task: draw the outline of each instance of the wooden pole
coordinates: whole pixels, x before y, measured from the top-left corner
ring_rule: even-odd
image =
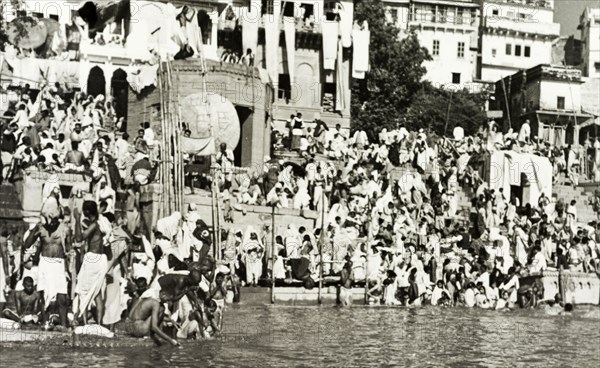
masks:
[[[450,97],[448,102],[446,118],[444,132],[444,137],[446,134],[449,121],[451,104],[452,100],[452,90],[450,93]]]
[[[161,137],[162,149],[160,150],[161,154],[160,168],[161,178],[161,183],[163,187],[161,198],[161,214],[159,217],[164,217],[167,212],[166,203],[168,196],[166,195],[167,181],[166,168],[165,168],[167,157],[166,150],[167,152],[167,136],[165,120],[165,105],[164,100],[163,81],[163,77],[162,62],[159,62],[159,71],[158,76],[159,78],[158,83],[159,87],[160,103],[160,109],[161,131],[162,129]]]
[[[163,62],[161,62],[163,87],[165,95],[163,102],[164,115],[165,141],[165,156],[164,160],[165,164],[165,176],[163,184],[164,186],[163,190],[165,197],[165,215],[170,215],[171,211],[170,206],[171,193],[170,186],[170,157],[171,153],[170,144],[170,134],[168,116],[168,83],[166,80],[166,73],[164,69]]]
[[[512,124],[511,119],[510,109],[507,96],[507,90],[504,82],[504,78],[501,79],[503,90],[503,95],[504,97],[507,114],[507,116],[509,124],[509,128],[512,128]],[[511,80],[511,79],[510,75],[509,78],[509,84]],[[509,87],[510,89],[510,84]]]
[[[183,153],[181,149],[181,136],[183,128],[182,126],[183,122],[181,112],[181,102],[179,86],[180,81],[179,74],[179,69],[175,69],[177,81],[176,85],[177,97],[177,106],[178,128],[178,134],[177,134],[179,146],[180,148],[178,152],[180,165],[180,185],[179,192],[181,205],[184,206],[184,197],[185,177],[183,157]]]
[[[324,221],[325,211],[325,201],[324,203],[325,189],[322,192],[322,196],[321,203],[322,201],[321,220],[321,232],[319,242],[319,252],[320,266],[319,275],[318,298],[318,304],[322,304],[322,300],[321,293],[322,295],[323,277],[323,243],[322,243],[324,235],[324,230],[325,225]]]
[[[172,104],[173,96],[173,92],[170,69],[170,63],[168,58],[166,62],[166,66],[168,97],[168,122],[167,120],[169,132],[170,156],[169,173],[170,171],[169,182],[171,187],[169,192],[171,197],[169,203],[171,213],[176,210],[175,191],[174,191],[177,178],[176,177],[175,167],[176,163],[174,158],[175,156],[174,136],[173,131],[174,131],[173,120]]]
[[[173,184],[173,207],[174,211],[181,211],[177,193],[179,180],[178,175],[178,166],[177,153],[178,155],[177,139],[176,120],[175,113],[173,108],[174,100],[173,83],[173,79],[171,69],[171,65],[170,60],[167,60],[167,68],[169,87],[169,103],[170,123],[172,135],[173,148],[173,152],[172,156],[173,160],[173,176],[172,180]]]
[[[271,235],[271,277],[272,281],[271,294],[271,303],[274,304],[275,302],[275,280],[274,267],[276,254],[275,231],[275,205],[272,205],[272,209],[271,228],[272,228]]]
[[[217,243],[216,235],[216,231],[217,225],[216,227],[215,212],[215,192],[214,188],[215,188],[216,183],[215,179],[211,184],[211,213],[212,217],[213,233],[213,255],[217,256],[216,255],[216,241]]]
[[[217,228],[216,239],[217,237],[217,242],[215,250],[216,251],[216,255],[215,259],[220,260],[221,252],[221,240],[222,242],[221,233],[221,215],[222,211],[221,210],[220,194],[218,191],[215,193],[216,205],[216,212]]]
[[[365,278],[364,301],[367,306],[368,304],[369,277],[368,262],[369,250],[371,239],[371,232],[370,225],[372,221],[372,209],[370,203],[370,199],[367,206],[368,210],[367,235],[366,253],[365,262]]]

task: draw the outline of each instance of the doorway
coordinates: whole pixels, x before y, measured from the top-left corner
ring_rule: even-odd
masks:
[[[90,71],[87,82],[87,94],[95,97],[101,94],[104,95],[106,92],[105,84],[106,86],[106,81],[104,73],[100,67],[94,66]]]
[[[111,93],[113,97],[113,103],[117,118],[127,117],[128,99],[128,90],[127,73],[121,69],[117,69],[113,74],[111,81]],[[122,131],[126,131],[126,126],[121,128]]]
[[[243,152],[242,147],[245,146],[246,142],[251,139],[251,131],[249,134],[245,134],[244,128],[251,125],[251,123],[246,124],[252,120],[253,112],[250,108],[236,105],[235,107],[240,123],[240,139],[236,147],[233,152],[234,154],[234,163],[236,167],[242,166],[242,160]]]

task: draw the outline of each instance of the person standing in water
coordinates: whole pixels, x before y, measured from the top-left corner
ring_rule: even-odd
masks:
[[[96,203],[92,201],[87,201],[83,203],[82,210],[83,214],[89,222],[86,230],[82,231],[81,215],[76,207],[73,213],[75,220],[75,240],[79,242],[85,241],[84,247],[85,247],[83,262],[77,278],[76,294],[79,294],[79,307],[74,309],[79,311],[83,317],[85,323],[87,324],[87,310],[93,299],[95,303],[97,315],[95,320],[97,324],[101,324],[104,313],[104,293],[106,285],[105,277],[108,270],[108,262],[107,257],[104,253],[104,235],[99,225],[98,210]]]
[[[341,272],[340,300],[341,306],[348,306],[352,305],[352,284],[353,280],[352,275],[352,262],[348,257],[345,264]]]
[[[157,345],[161,345],[159,337],[174,346],[180,345],[175,339],[171,338],[161,330],[161,324],[164,317],[165,308],[163,304],[169,301],[169,295],[164,291],[160,291],[158,299],[151,297],[138,299],[136,303],[131,310],[129,314],[128,333],[135,337],[144,337],[149,336],[154,340]]]

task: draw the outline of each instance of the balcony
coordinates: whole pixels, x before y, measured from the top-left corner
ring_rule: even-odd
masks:
[[[296,31],[298,33],[321,33],[321,24],[310,17],[305,19],[303,18],[294,18]],[[259,27],[264,29],[265,22],[267,22],[275,16],[271,15],[264,15],[259,21]],[[280,21],[279,29],[283,31],[284,27],[284,21],[283,17]]]
[[[413,28],[417,27],[432,28],[450,28],[468,30],[475,30],[477,23],[477,19],[468,15],[466,16],[457,16],[450,14],[446,15],[420,14],[416,13],[409,16],[409,27]]]
[[[82,57],[95,61],[108,60],[120,60],[124,61],[129,60],[146,60],[151,56],[149,52],[143,52],[137,49],[137,51],[119,43],[109,43],[103,44],[93,43],[90,39],[81,41],[80,48],[80,53]]]
[[[524,34],[537,35],[551,37],[559,37],[560,33],[560,23],[541,23],[524,20],[517,20],[512,18],[494,16],[484,18],[484,26],[493,30],[504,30]]]
[[[552,9],[554,8],[554,4],[553,0],[486,0],[493,3],[513,4],[539,8]]]

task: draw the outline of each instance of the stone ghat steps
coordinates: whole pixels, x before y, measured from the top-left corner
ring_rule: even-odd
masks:
[[[579,221],[586,223],[599,219],[599,215],[594,210],[592,206],[593,194],[584,188],[580,187],[575,188],[567,185],[555,185],[553,188],[553,202],[556,202],[560,198],[564,199],[565,204],[568,204],[571,200],[575,200],[578,218]]]
[[[552,203],[556,203],[559,198],[565,199],[564,200],[567,205],[571,200],[576,200],[576,205],[578,217],[580,222],[589,223],[589,222],[598,220],[598,215],[594,210],[592,206],[592,194],[584,188],[574,188],[570,186],[558,185],[553,187]],[[465,213],[469,213],[472,209],[472,204],[471,199],[475,194],[469,189],[459,188],[456,194],[458,201],[458,208]]]

